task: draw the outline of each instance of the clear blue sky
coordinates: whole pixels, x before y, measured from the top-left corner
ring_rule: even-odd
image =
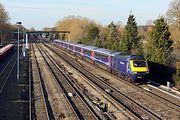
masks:
[[[28,28],[33,27],[36,29],[41,29],[45,27],[53,27],[57,21],[68,15],[78,15],[83,17],[87,17],[91,19],[93,19],[99,23],[106,25],[110,23],[112,21],[116,22],[120,21],[124,24],[126,24],[126,22],[131,10],[134,15],[135,15],[138,25],[141,25],[146,24],[147,20],[152,20],[156,19],[160,15],[165,15],[165,14],[168,9],[169,5],[172,0],[0,0],[0,2],[4,5],[6,9],[9,13],[10,21],[12,24],[17,22],[15,21],[22,21],[24,26]]]

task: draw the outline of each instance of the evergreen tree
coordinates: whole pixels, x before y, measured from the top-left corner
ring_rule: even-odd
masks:
[[[164,18],[165,17],[161,17],[154,21],[154,25],[152,30],[149,35],[149,41],[147,45],[146,46],[145,51],[145,55],[148,60],[153,62],[165,65],[167,65],[169,64],[172,48],[171,50],[172,42],[170,39],[170,34],[168,26]]]
[[[125,27],[125,30],[123,34],[122,41],[120,41],[120,48],[119,48],[122,52],[126,52],[136,54],[141,54],[142,52],[142,43],[140,41],[140,37],[138,35],[138,30],[137,23],[136,23],[134,15],[129,15],[128,19],[127,24]]]
[[[117,27],[112,21],[108,26],[108,34],[105,44],[105,48],[113,50],[117,50],[118,48],[118,42],[117,31]]]
[[[86,29],[84,29],[84,35],[80,41],[84,44],[88,44],[93,45],[93,43],[95,43],[97,38],[98,40],[99,38],[99,31],[100,31],[98,27],[96,25],[92,24],[91,24],[87,26],[86,25]]]
[[[103,46],[102,42],[99,38],[95,40],[96,42],[95,41],[95,46],[100,48],[104,47]]]
[[[87,33],[87,39],[90,41],[95,41],[98,37],[99,39],[99,31],[100,31],[98,27],[94,25],[90,25],[88,30],[87,31],[88,35]]]

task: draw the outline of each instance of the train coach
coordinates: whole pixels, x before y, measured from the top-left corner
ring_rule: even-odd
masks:
[[[60,46],[60,47],[70,51],[72,53],[91,62],[97,66],[98,66],[113,73],[126,80],[133,82],[144,82],[146,81],[149,74],[149,71],[147,62],[144,58],[143,56],[137,55],[131,55],[126,53],[118,52],[102,48],[98,48],[93,46],[87,46],[80,44],[74,44],[59,40],[54,40],[54,44]]]
[[[117,53],[114,51],[102,48],[98,48],[100,49],[96,49],[94,52],[94,57],[95,65],[96,65],[106,70],[110,71],[111,69],[111,58],[114,53]]]
[[[1,60],[4,59],[5,56],[8,56],[6,55],[10,53],[9,52],[13,49],[15,45],[13,44],[9,44],[1,48],[0,49],[0,58]]]
[[[85,47],[85,45],[81,44],[75,44],[74,47],[74,51],[72,51],[76,54],[74,55],[78,55],[77,56],[82,58],[84,54],[83,53],[83,47]]]
[[[92,46],[84,46],[83,49],[83,58],[89,62],[92,62],[90,63],[95,64],[95,60],[94,62],[95,58],[95,54],[94,51],[99,48]]]

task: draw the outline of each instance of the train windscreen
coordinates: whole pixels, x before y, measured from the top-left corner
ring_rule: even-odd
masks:
[[[134,68],[135,67],[146,67],[146,61],[133,61]]]

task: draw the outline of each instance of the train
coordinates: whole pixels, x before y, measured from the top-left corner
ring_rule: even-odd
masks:
[[[7,53],[8,55],[10,51],[12,51],[15,45],[13,44],[9,44],[1,48],[0,49],[0,60],[4,59],[7,55]]]
[[[54,45],[64,49],[75,55],[84,59],[91,62],[91,63],[108,71],[128,81],[135,83],[146,83],[149,75],[149,69],[148,64],[144,57],[140,55],[127,54],[127,53],[116,51],[106,49],[102,48],[98,48],[94,46],[89,46],[81,44],[71,43],[62,40],[57,39],[53,40],[53,42]]]

